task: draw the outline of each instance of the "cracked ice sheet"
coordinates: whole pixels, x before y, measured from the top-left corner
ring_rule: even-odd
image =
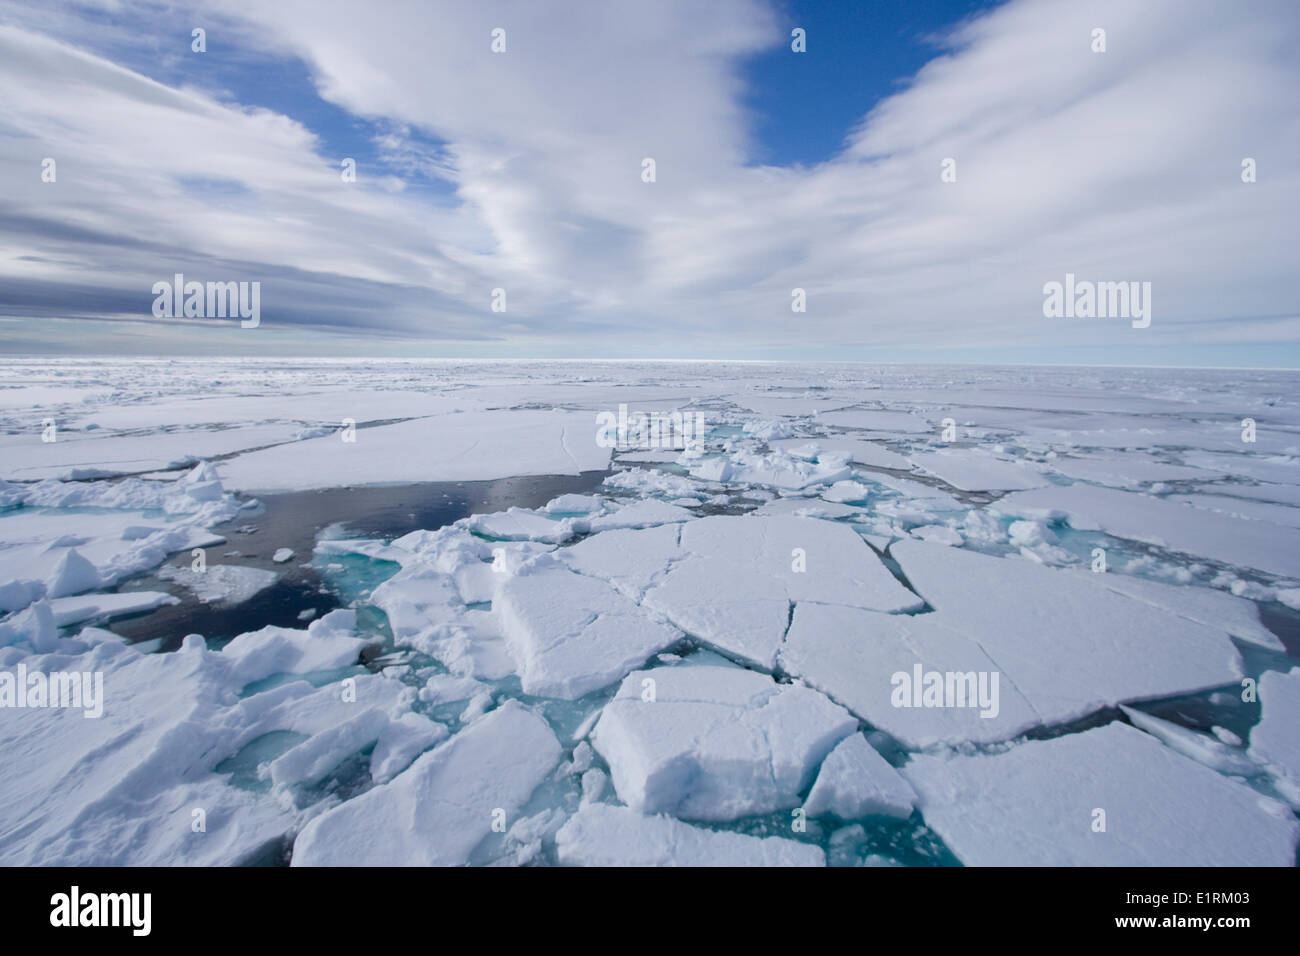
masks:
[[[953,449],[955,450],[912,454],[909,459],[913,465],[941,479],[959,490],[970,491],[1029,489],[1043,486],[1049,483],[1040,472],[1025,463],[1009,461],[997,458],[982,449]]]
[[[1196,480],[1212,480],[1223,477],[1221,473],[1187,466],[1166,463],[1147,455],[1137,454],[1114,454],[1105,458],[1072,458],[1062,457],[1052,460],[1049,465],[1052,470],[1071,478],[1103,484],[1133,487],[1146,482]]]
[[[572,700],[619,680],[655,653],[679,641],[682,635],[677,629],[649,618],[630,600],[604,581],[578,574],[562,566],[542,564],[505,579],[498,588],[492,604],[526,694]]]
[[[530,475],[575,475],[582,472],[608,468],[611,450],[597,446],[591,416],[587,413],[515,409],[451,414],[369,428],[356,428],[356,442],[345,442],[336,434],[243,454],[221,465],[227,488],[244,491],[295,491],[345,486],[402,484],[424,482],[481,480]]]
[[[1116,537],[1125,538],[1246,568],[1293,577],[1300,576],[1300,530],[1218,513],[1142,494],[1092,486],[1074,485],[1066,487],[1057,486],[1013,493],[991,504],[988,510],[1003,514],[1034,518],[1052,518],[1063,514],[1072,527],[1082,530],[1101,530]]]
[[[448,866],[465,864],[474,848],[491,833],[496,809],[502,810],[511,821],[559,761],[561,746],[545,720],[516,701],[508,701],[420,758],[393,779],[313,819],[295,840],[292,866]]]
[[[118,474],[135,474],[186,466],[202,460],[259,447],[292,441],[301,426],[281,424],[204,429],[196,428],[142,435],[116,435],[99,431],[84,433],[58,431],[57,441],[44,443],[36,435],[0,436],[0,478],[27,481],[48,478],[106,477]]]
[[[857,730],[857,719],[821,694],[804,686],[776,683],[770,676],[739,668],[704,665],[693,667],[662,667],[631,673],[605,708],[591,735],[593,745],[608,764],[619,799],[642,814],[666,812],[683,819],[721,821],[797,807],[818,766],[839,741]],[[653,699],[647,699],[647,687],[653,687]]]
[[[1284,806],[1181,755],[1149,735],[1120,722],[1046,741],[1027,742],[998,755],[957,756],[947,760],[930,756],[913,757],[902,772],[916,790],[924,819],[964,864],[983,866],[1022,865],[1169,866],[1293,866],[1300,826]],[[1105,810],[1106,832],[1093,832],[1094,809]]]
[[[665,617],[682,630],[725,651],[771,669],[788,625],[791,601],[809,601],[874,609],[891,613],[918,609],[924,603],[897,581],[874,552],[851,527],[814,518],[748,515],[705,517],[674,527],[627,533],[611,541],[598,534],[569,549],[564,559],[579,571],[610,580],[630,594],[639,593],[644,607]],[[807,571],[793,571],[797,548],[802,549]]]
[[[1036,726],[1062,724],[1115,704],[1194,692],[1231,684],[1242,675],[1239,655],[1227,633],[1106,588],[1099,575],[1063,572],[1035,564],[914,541],[900,541],[890,551],[912,583],[936,611],[914,616],[888,616],[842,608],[797,605],[780,664],[911,748],[1010,739]],[[926,671],[999,674],[999,708],[996,716],[983,717],[978,707],[894,707],[891,678],[897,671],[911,676],[917,663]]]
[[[560,864],[588,866],[671,866],[694,867],[743,866],[823,866],[825,861],[823,851],[817,846],[781,837],[761,838],[734,833],[713,831],[687,824],[666,815],[644,816],[628,808],[589,802],[567,821],[555,836]]]

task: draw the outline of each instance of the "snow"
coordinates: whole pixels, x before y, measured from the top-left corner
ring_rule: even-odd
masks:
[[[857,819],[874,813],[903,819],[910,815],[916,798],[910,784],[859,734],[851,734],[836,745],[824,761],[803,808],[809,817],[832,814],[844,820]]]
[[[422,756],[395,778],[312,819],[295,840],[292,862],[295,866],[445,866],[465,864],[476,846],[491,833],[496,810],[504,811],[506,820],[512,819],[559,760],[560,744],[544,719],[511,700]]]
[[[569,819],[556,835],[557,856],[562,864],[588,866],[672,866],[695,867],[762,866],[823,866],[825,861],[822,850],[816,846],[781,837],[762,838],[733,833],[712,831],[688,824],[664,815],[643,816],[627,808],[589,802]]]
[[[641,814],[668,812],[682,819],[720,821],[797,806],[817,767],[838,741],[856,730],[856,719],[810,688],[778,684],[764,675],[734,667],[660,667],[630,674],[606,707],[591,736],[594,747],[608,763],[618,798]],[[650,687],[653,699],[645,699]]]
[[[1046,741],[1028,742],[999,754],[952,757],[917,756],[902,771],[919,795],[918,805],[926,821],[963,863],[978,866],[1294,866],[1300,823],[1276,802],[1185,757],[1137,729],[1118,722]],[[1105,812],[1105,832],[1093,830],[1097,809]]]

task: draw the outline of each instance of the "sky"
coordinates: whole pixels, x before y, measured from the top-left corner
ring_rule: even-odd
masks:
[[[1300,367],[1297,214],[1300,210],[1300,4],[1185,0],[639,0],[468,0],[100,2],[6,0],[0,6],[0,353],[778,359],[920,362]],[[260,321],[155,315],[155,285],[181,273],[186,281],[259,283]],[[1045,287],[1066,277],[1149,288],[1150,322],[1044,315]]]

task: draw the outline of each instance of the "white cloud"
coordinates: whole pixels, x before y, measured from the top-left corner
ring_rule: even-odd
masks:
[[[956,30],[940,57],[866,116],[842,153],[810,168],[755,167],[741,83],[742,58],[788,41],[779,17],[759,0],[635,3],[391,3],[372,13],[349,2],[246,2],[200,7],[205,20],[266,52],[303,58],[325,100],[385,126],[378,147],[396,170],[444,177],[456,187],[454,204],[371,178],[346,187],[313,135],[292,118],[237,106],[196,90],[176,90],[22,28],[0,30],[0,203],[30,228],[0,227],[0,277],[120,289],[170,274],[172,257],[263,267],[293,292],[294,321],[497,340],[514,352],[663,352],[665,340],[682,354],[801,349],[832,357],[857,348],[1053,348],[1063,362],[1079,347],[1183,346],[1190,343],[1294,341],[1294,218],[1300,207],[1300,122],[1295,105],[1300,17],[1289,4],[1262,4],[1245,17],[1229,5],[1177,0],[1010,3]],[[1043,319],[1041,286],[1070,272],[1089,278],[1153,282],[1152,328]],[[85,44],[86,26],[62,10],[50,31]],[[39,185],[34,166],[44,154],[60,157],[58,186]],[[509,289],[509,328],[485,307],[495,286]],[[129,239],[124,245],[61,234],[50,222]],[[237,194],[207,195],[193,180],[240,183]],[[809,312],[790,313],[790,289],[807,289]],[[1259,182],[1240,182],[1242,157],[1258,160]],[[490,52],[491,28],[506,28],[508,52]],[[944,157],[957,159],[958,182],[939,182]],[[656,159],[657,183],[640,181],[642,157]],[[1107,53],[1091,52],[1090,31],[1107,29]]]

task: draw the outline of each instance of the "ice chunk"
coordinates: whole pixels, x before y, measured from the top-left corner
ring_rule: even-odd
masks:
[[[31,580],[13,580],[0,586],[0,613],[4,613],[21,610],[45,595],[46,588],[44,582]]]
[[[1272,774],[1290,783],[1294,793],[1300,793],[1300,726],[1300,668],[1294,668],[1288,673],[1268,671],[1261,675],[1258,686],[1258,695],[1261,706],[1261,718],[1250,734],[1250,755],[1269,769]]]
[[[1092,730],[1020,745],[998,755],[958,756],[948,760],[927,756],[914,757],[902,770],[919,795],[918,805],[926,822],[964,864],[984,866],[1067,865],[1147,866],[1293,866],[1300,824],[1276,802],[1185,757],[1150,736],[1123,723],[1114,722]],[[1096,828],[1102,820],[1097,811],[1104,812],[1105,831]]]
[[[792,675],[799,676],[865,720],[913,749],[963,741],[987,742],[1014,737],[1042,721],[1011,680],[1003,677],[996,662],[975,642],[930,614],[914,616],[888,615],[851,608],[802,603],[796,607],[789,635],[780,655],[781,666]],[[910,683],[900,704],[893,675],[901,674],[914,683],[921,674],[953,675],[953,703],[945,706],[915,706]],[[979,707],[979,675],[984,675],[990,703],[996,691],[996,707]]]
[[[606,583],[558,566],[506,579],[498,589],[492,608],[500,619],[507,645],[516,661],[525,693],[571,700],[616,681],[654,654],[682,638],[676,629],[648,618],[634,603]]]
[[[809,817],[830,813],[844,820],[856,819],[873,814],[902,818],[910,816],[916,798],[911,786],[867,741],[861,734],[853,733],[837,744],[822,764],[804,807]]]
[[[272,557],[273,562],[278,563],[284,563],[290,560],[294,555],[294,549],[283,547],[276,550]]]
[[[420,757],[397,777],[313,819],[300,833],[294,845],[293,866],[460,865],[468,861],[471,852],[491,831],[497,811],[503,811],[507,823],[559,761],[560,744],[544,719],[511,700]]]
[[[843,709],[809,688],[777,683],[765,675],[734,667],[661,667],[630,674],[605,709],[591,736],[594,746],[609,765],[619,799],[641,813],[668,812],[685,819],[725,820],[797,806],[817,767],[838,741],[856,730],[857,721]]]
[[[963,545],[963,539],[960,533],[949,527],[942,525],[928,525],[912,529],[911,534],[922,540],[938,544],[957,547]]]
[[[682,507],[652,499],[645,499],[623,506],[610,513],[594,517],[575,519],[580,529],[591,532],[600,532],[613,529],[642,528],[681,522],[690,520],[694,517],[691,512]]]
[[[239,635],[222,648],[221,655],[231,662],[231,674],[240,686],[277,674],[302,674],[335,670],[355,663],[366,641],[348,633],[355,625],[355,611],[339,610],[313,622],[307,630],[295,630],[269,625],[257,631]]]
[[[644,816],[628,808],[588,802],[562,826],[556,835],[557,856],[562,864],[589,866],[679,866],[696,867],[741,866],[823,866],[825,861],[822,850],[816,846],[781,837],[762,838],[699,828],[664,815]]]
[[[314,736],[292,748],[270,763],[269,774],[274,786],[281,787],[300,783],[311,784],[321,780],[348,757],[375,742],[388,724],[388,717],[378,708],[369,708],[357,714],[352,718]]]
[[[50,603],[56,625],[60,627],[68,626],[89,620],[106,620],[153,609],[161,606],[179,604],[179,599],[167,593],[152,591],[132,591],[131,592],[88,594],[53,599]]]
[[[557,520],[527,509],[510,507],[506,512],[474,515],[467,521],[467,526],[476,533],[493,540],[538,541],[548,543],[559,543],[567,540],[576,533],[573,519]]]
[[[231,606],[243,603],[274,584],[279,576],[271,570],[239,565],[211,565],[199,572],[189,567],[167,566],[158,570],[158,577],[177,582],[192,591],[198,599],[204,603]]]
[[[96,566],[83,556],[73,547],[62,554],[53,572],[45,583],[46,597],[57,598],[72,595],[102,587],[105,583]]]
[[[1260,769],[1239,748],[1228,745],[1212,736],[1182,726],[1121,704],[1120,708],[1134,726],[1153,735],[1178,752],[1224,774],[1243,776],[1254,776]]]

